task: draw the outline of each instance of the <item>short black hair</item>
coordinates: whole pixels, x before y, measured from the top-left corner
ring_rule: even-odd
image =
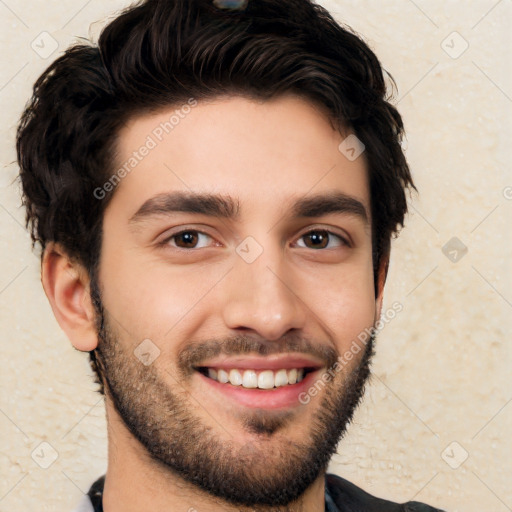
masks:
[[[75,44],[47,68],[35,83],[32,97],[21,117],[16,142],[27,224],[30,228],[33,245],[40,244],[43,251],[49,241],[60,243],[71,258],[81,263],[91,276],[95,276],[100,258],[103,213],[115,189],[100,200],[92,193],[110,178],[115,168],[116,142],[121,127],[135,116],[186,103],[191,97],[198,101],[220,96],[241,95],[263,101],[287,93],[294,93],[322,107],[336,127],[343,131],[351,130],[364,145],[369,178],[372,221],[372,243],[375,291],[381,261],[389,254],[391,237],[402,227],[407,209],[406,188],[415,188],[401,144],[404,132],[401,116],[390,102],[396,85],[367,44],[347,26],[337,23],[325,8],[309,0],[249,0],[245,2],[194,0],[145,0],[127,9],[104,28],[97,44]],[[386,87],[385,72],[392,90]]]

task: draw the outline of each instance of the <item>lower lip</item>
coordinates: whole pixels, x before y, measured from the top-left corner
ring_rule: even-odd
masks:
[[[249,389],[227,383],[221,383],[206,376],[199,372],[196,372],[202,380],[213,389],[234,400],[244,406],[254,408],[273,409],[284,408],[303,405],[300,401],[301,394],[305,392],[317,379],[320,369],[307,374],[301,382],[276,388],[265,390],[255,388]]]

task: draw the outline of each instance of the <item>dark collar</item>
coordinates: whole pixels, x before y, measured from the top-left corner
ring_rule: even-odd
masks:
[[[103,512],[102,499],[105,477],[106,476],[102,476],[94,482],[89,491],[88,494],[93,506],[94,512]],[[329,492],[326,486],[325,495],[325,512],[340,512]]]
[[[443,511],[418,502],[409,502],[403,505],[384,500],[374,497],[345,479],[333,474],[326,474],[325,479],[325,512],[356,512],[360,511],[371,512],[443,512]],[[94,512],[103,512],[102,499],[105,476],[101,476],[92,485],[88,493],[93,506]]]

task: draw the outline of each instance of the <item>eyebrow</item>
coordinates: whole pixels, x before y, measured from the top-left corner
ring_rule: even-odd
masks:
[[[232,220],[240,219],[240,203],[228,195],[174,191],[167,193],[162,193],[146,200],[129,220],[129,224],[135,224],[153,216],[168,215],[178,212],[200,214]],[[301,197],[292,204],[292,217],[298,218],[303,217],[318,217],[331,213],[351,214],[358,217],[367,224],[369,220],[368,211],[361,201],[341,192],[326,193]]]

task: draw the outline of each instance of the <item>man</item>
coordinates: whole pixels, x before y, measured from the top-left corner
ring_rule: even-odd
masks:
[[[354,34],[340,27],[324,9],[306,0],[231,2],[148,0],[124,12],[104,29],[97,46],[78,45],[69,49],[40,76],[18,130],[17,146],[27,217],[34,242],[42,246],[42,282],[57,320],[77,350],[89,352],[106,404],[109,450],[107,475],[97,480],[77,510],[114,512],[159,511],[426,511],[435,509],[416,502],[400,505],[371,496],[342,478],[326,474],[326,468],[362,396],[369,369],[390,254],[390,237],[402,226],[407,207],[404,190],[414,186],[400,143],[404,128],[399,114],[386,100],[383,73],[375,54]]]

